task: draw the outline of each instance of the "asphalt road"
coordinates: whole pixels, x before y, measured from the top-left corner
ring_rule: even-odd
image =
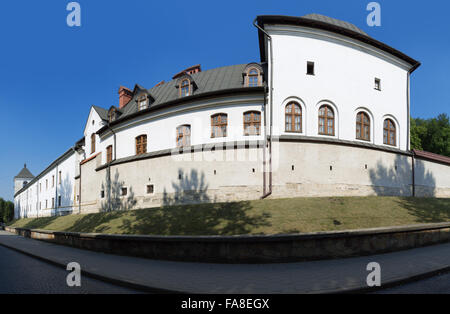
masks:
[[[69,272],[63,269],[4,247],[0,246],[0,294],[119,294],[140,293],[133,290],[116,286],[96,280],[81,276],[81,287],[68,287],[66,283],[66,278]]]
[[[66,278],[69,272],[61,268],[6,248],[0,245],[0,294],[105,294],[130,294],[141,293],[134,290],[113,285],[83,276],[82,277],[81,287],[68,287],[66,283]],[[376,294],[450,294],[450,273],[446,273],[441,275],[396,287],[386,289],[376,292]]]
[[[442,275],[422,280],[391,288],[383,290],[376,292],[378,294],[450,294],[450,272]]]

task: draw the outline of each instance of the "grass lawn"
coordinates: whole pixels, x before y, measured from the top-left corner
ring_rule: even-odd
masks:
[[[423,223],[450,222],[450,199],[432,199],[388,197],[366,197],[344,198],[332,197],[334,198],[306,198],[262,200],[240,202],[174,206],[169,207],[131,211],[122,211],[94,214],[19,220],[13,222],[10,226],[17,227],[60,231],[106,233],[113,234],[166,235],[224,235],[300,233],[394,226]]]

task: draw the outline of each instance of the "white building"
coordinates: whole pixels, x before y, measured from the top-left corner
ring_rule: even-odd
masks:
[[[410,101],[409,96],[410,75],[421,63],[372,38],[352,24],[319,15],[313,14],[302,17],[260,16],[256,19],[260,44],[261,62],[230,66],[204,71],[197,65],[177,73],[169,83],[162,82],[149,90],[136,84],[133,90],[121,87],[119,91],[119,105],[106,109],[92,106],[82,139],[40,174],[24,185],[23,178],[17,178],[15,195],[16,217],[29,217],[109,210],[143,208],[190,202],[247,200],[264,197],[389,195],[450,196],[450,159],[432,154],[410,151],[409,126]]]

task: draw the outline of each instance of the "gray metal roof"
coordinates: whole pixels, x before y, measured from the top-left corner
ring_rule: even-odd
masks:
[[[238,88],[244,88],[242,75],[247,65],[246,64],[227,66],[213,69],[197,73],[190,75],[198,88],[193,91],[192,95],[197,95],[217,91]],[[179,99],[179,91],[176,85],[177,79],[175,79],[147,90],[148,92],[155,100],[149,107],[156,107],[162,104]],[[136,113],[138,109],[136,97],[134,97],[122,110],[123,113],[118,120],[120,120],[131,114]]]
[[[326,23],[353,31],[363,35],[368,36],[368,34],[363,31],[359,28],[353,24],[326,16],[320,14],[312,13],[314,14],[309,14],[301,17],[308,19]]]
[[[105,109],[94,105],[93,107],[94,109],[99,115],[102,120],[108,120],[108,110]]]
[[[17,179],[15,178],[28,179],[33,179],[34,177],[34,175],[27,169],[26,164],[25,164],[23,169],[20,171],[18,175],[13,178]]]

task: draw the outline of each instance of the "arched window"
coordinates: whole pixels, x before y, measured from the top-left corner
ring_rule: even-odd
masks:
[[[256,135],[260,135],[261,125],[261,113],[256,111],[252,111],[244,113],[244,135],[247,136]]]
[[[91,136],[91,154],[95,153],[96,147],[95,149],[96,140],[95,133],[92,133]]]
[[[190,88],[190,81],[189,79],[185,79],[181,81],[180,86],[180,96],[183,97],[190,96],[191,93]]]
[[[302,111],[301,107],[298,103],[292,102],[286,106],[285,111],[285,128],[286,132],[290,132],[301,133],[302,131]]]
[[[333,109],[329,106],[325,105],[319,108],[319,134],[322,135],[334,136],[335,134],[335,117]]]
[[[360,140],[370,141],[370,119],[367,113],[363,112],[361,112],[357,114],[356,123],[356,138]]]
[[[222,114],[217,114],[212,116],[211,119],[211,129],[212,127],[211,133],[211,137],[213,138],[226,137],[227,135],[227,114],[220,113]]]
[[[106,153],[107,159],[107,163],[113,162],[112,161],[112,145],[111,145],[107,147],[107,155]]]
[[[141,155],[146,153],[147,151],[147,135],[141,135],[137,137],[136,138],[136,155]]]
[[[177,128],[177,147],[186,147],[191,145],[191,126],[189,125],[183,125],[178,127]]]
[[[396,146],[396,127],[394,123],[391,119],[386,119],[384,122],[384,144],[394,146]]]
[[[261,84],[260,73],[258,69],[254,68],[250,68],[248,72],[247,73],[247,86],[249,87],[253,87],[260,86]]]

